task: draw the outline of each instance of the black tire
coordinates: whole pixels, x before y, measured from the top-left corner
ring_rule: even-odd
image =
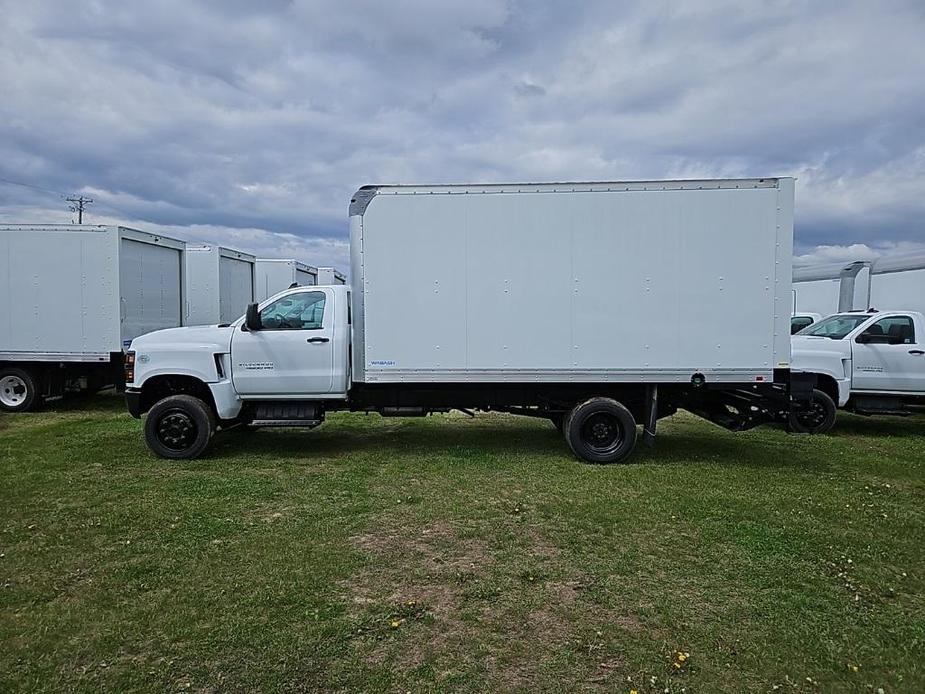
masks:
[[[822,390],[814,389],[812,396],[812,402],[809,408],[791,411],[790,418],[790,425],[792,430],[799,433],[820,434],[826,433],[832,429],[836,421],[837,407],[832,398]]]
[[[0,368],[0,410],[11,412],[24,412],[33,410],[41,406],[43,398],[40,392],[41,384],[38,378],[29,370],[13,367]]]
[[[602,397],[595,397],[577,405],[566,416],[564,424],[564,435],[571,450],[579,458],[588,463],[606,464],[620,462],[629,457],[635,447],[636,437],[636,423],[630,411],[616,400]]]
[[[159,457],[171,459],[192,459],[202,454],[208,446],[215,429],[215,418],[209,406],[200,399],[189,395],[174,395],[159,401],[148,412],[144,427],[145,439],[148,446]]]

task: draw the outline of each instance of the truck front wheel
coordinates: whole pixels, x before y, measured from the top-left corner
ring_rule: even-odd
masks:
[[[11,412],[25,412],[36,408],[42,404],[42,397],[39,392],[40,384],[39,380],[28,370],[12,367],[0,368],[0,410]]]
[[[628,409],[614,399],[601,397],[595,397],[577,405],[568,413],[563,426],[565,438],[574,455],[587,462],[602,464],[619,462],[627,458],[633,451],[636,439],[636,422]]]
[[[189,459],[197,457],[207,448],[215,428],[215,419],[208,405],[200,399],[189,395],[173,395],[158,401],[148,412],[144,428],[147,445],[158,456],[170,459]]]
[[[837,406],[831,397],[822,390],[814,389],[811,402],[805,406],[792,409],[790,417],[790,423],[793,431],[812,434],[822,434],[831,430],[835,423],[837,411]]]

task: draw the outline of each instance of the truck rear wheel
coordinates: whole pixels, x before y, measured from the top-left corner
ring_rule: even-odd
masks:
[[[566,440],[570,448],[575,455],[586,462],[604,464],[619,462],[627,458],[633,451],[636,439],[636,423],[631,413],[621,403],[609,398],[595,397],[575,406],[567,415],[563,427]]]
[[[200,399],[189,395],[173,395],[157,402],[148,413],[144,428],[147,445],[158,456],[170,459],[189,459],[198,457],[208,446],[215,428],[215,419],[209,406]]]
[[[42,404],[42,397],[39,392],[40,382],[29,370],[13,367],[0,368],[0,409],[10,412],[22,412],[29,411],[38,407]]]
[[[791,429],[799,433],[820,434],[826,433],[831,430],[835,423],[837,411],[837,406],[831,397],[822,390],[814,389],[811,402],[808,406],[797,409],[791,411],[790,418]]]

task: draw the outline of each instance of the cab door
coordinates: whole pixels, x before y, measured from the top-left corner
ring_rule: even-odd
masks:
[[[286,398],[322,396],[332,392],[334,365],[334,293],[329,289],[306,289],[286,293],[261,306],[260,313],[262,328],[258,330],[248,330],[242,325],[235,330],[231,348],[233,385],[239,394],[246,397]]]
[[[913,317],[905,315],[892,315],[877,320],[855,337],[852,347],[853,365],[853,389],[869,391],[887,391],[916,393],[925,391],[925,347],[922,343],[925,336],[918,335]]]

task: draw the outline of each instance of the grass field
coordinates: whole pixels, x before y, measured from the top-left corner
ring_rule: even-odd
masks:
[[[36,414],[0,417],[0,690],[99,691],[363,690],[368,691],[600,690],[622,692],[925,691],[925,420],[842,418],[833,435],[809,439],[770,428],[734,435],[683,414],[663,422],[656,450],[640,452],[629,465],[598,467],[577,463],[549,423],[503,416],[441,416],[420,420],[382,420],[376,416],[336,415],[316,431],[266,431],[220,436],[207,459],[185,462],[157,460],[144,448],[140,428],[115,397],[102,397]]]

